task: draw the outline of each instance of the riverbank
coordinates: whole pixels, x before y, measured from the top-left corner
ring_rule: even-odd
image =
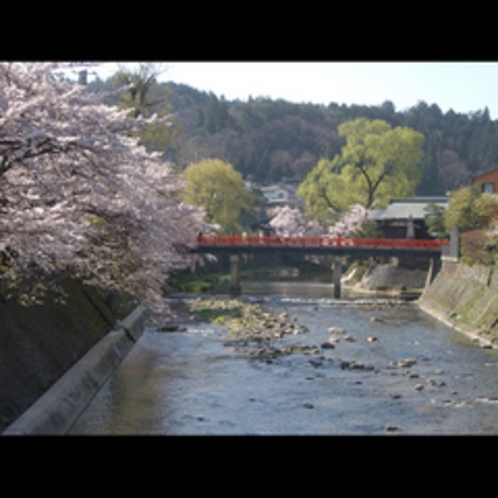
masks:
[[[70,368],[41,396],[11,424],[7,428],[1,435],[65,435],[80,416],[110,376],[114,372],[134,346],[142,334],[148,310],[143,306],[139,306],[133,312],[120,322],[87,352]]]
[[[132,310],[131,305],[122,303],[113,307],[112,300],[93,289],[68,279],[61,283],[65,293],[65,303],[48,295],[45,303],[41,305],[24,306],[14,301],[0,298],[1,333],[0,339],[0,430],[2,432],[38,401],[47,392],[100,341],[104,339],[116,324],[116,320],[125,316]],[[78,400],[70,397],[65,402],[70,404]]]
[[[425,290],[418,302],[420,308],[446,325],[460,332],[465,334],[482,347],[498,349],[498,274],[490,268],[476,266],[472,267],[456,262],[444,261],[441,270],[433,281]]]

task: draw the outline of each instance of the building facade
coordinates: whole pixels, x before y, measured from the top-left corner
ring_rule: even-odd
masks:
[[[496,194],[498,191],[498,169],[493,170],[473,178],[472,183],[475,185],[480,185],[482,193],[489,193]]]
[[[382,209],[372,209],[368,215],[368,220],[376,222],[378,227],[386,238],[404,238],[427,239],[433,238],[429,233],[425,222],[426,208],[431,204],[435,204],[445,209],[448,207],[448,197],[413,197],[415,198],[397,199],[392,199],[387,207]]]

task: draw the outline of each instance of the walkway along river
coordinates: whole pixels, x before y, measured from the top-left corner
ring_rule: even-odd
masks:
[[[478,347],[465,336],[441,324],[418,309],[417,305],[361,296],[350,296],[340,300],[333,299],[331,285],[299,282],[247,283],[245,300],[276,314],[287,313],[299,333],[289,333],[266,344],[268,354],[259,354],[256,345],[244,348],[221,326],[211,323],[188,322],[179,331],[163,332],[156,329],[146,330],[137,344],[71,430],[70,434],[134,435],[266,435],[491,434],[498,434],[498,351]]]

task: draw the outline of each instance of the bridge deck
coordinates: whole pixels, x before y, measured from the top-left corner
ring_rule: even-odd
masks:
[[[381,256],[428,258],[436,258],[440,257],[443,246],[450,242],[446,240],[394,239],[386,239],[325,237],[290,237],[268,236],[241,236],[237,235],[223,236],[202,236],[197,237],[197,246],[194,251],[200,253],[223,253],[236,254],[267,251],[276,252],[276,251],[295,252],[310,254],[350,255],[367,256],[376,255]]]

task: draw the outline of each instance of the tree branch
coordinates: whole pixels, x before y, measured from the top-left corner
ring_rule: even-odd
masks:
[[[320,194],[321,194],[327,205],[327,206],[335,212],[339,212],[340,211],[338,207],[332,203],[327,193],[326,192],[326,187],[319,185]]]

